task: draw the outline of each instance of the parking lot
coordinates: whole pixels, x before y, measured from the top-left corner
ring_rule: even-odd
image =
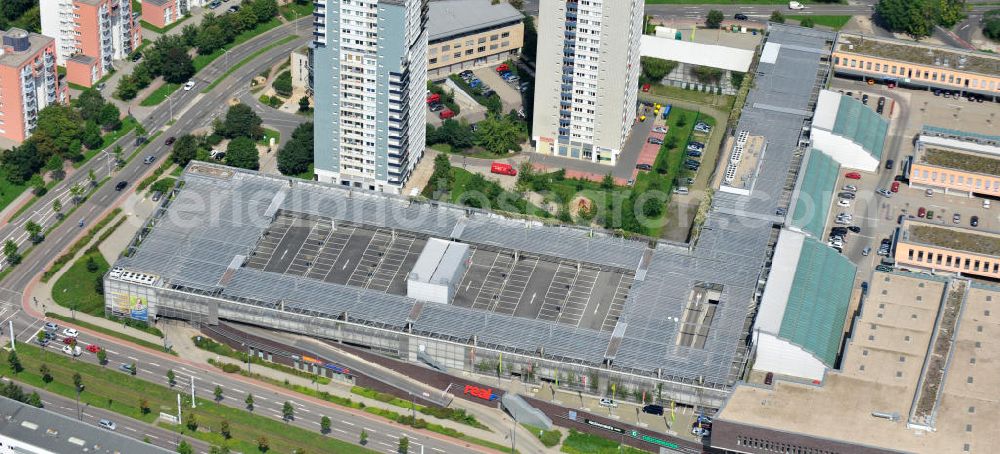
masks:
[[[473,71],[474,75],[484,82],[497,93],[500,98],[503,105],[503,112],[506,113],[515,110],[522,108],[522,98],[518,85],[520,82],[512,84],[505,81],[499,76],[495,70],[496,65],[477,69]]]

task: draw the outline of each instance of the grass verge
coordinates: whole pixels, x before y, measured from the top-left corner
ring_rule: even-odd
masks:
[[[222,48],[221,48],[210,54],[196,56],[193,60],[194,68],[197,73],[213,61],[223,55],[226,49],[231,49],[251,39],[256,36],[281,25],[281,21],[276,17],[267,22],[261,23],[254,28],[243,32],[235,38],[233,42]]]
[[[47,282],[81,250],[88,244],[89,244],[94,237],[100,231],[109,223],[122,212],[121,208],[115,208],[114,210],[89,229],[86,235],[74,243],[67,252],[59,256],[52,264],[49,269],[44,272],[41,278],[41,282]]]
[[[0,210],[4,209],[9,204],[23,193],[28,188],[28,184],[17,184],[11,183],[8,179],[6,170],[0,167]],[[11,219],[15,218],[17,214],[18,214],[26,209],[22,207]],[[38,197],[32,197],[36,199]]]
[[[420,405],[414,405],[409,401],[397,397],[391,394],[379,392],[374,390],[357,386],[353,386],[350,392],[366,397],[393,405],[407,410],[412,409],[426,415],[453,421],[483,430],[492,431],[489,428],[481,423],[472,415],[467,414],[464,409],[457,409],[442,407],[431,407]]]
[[[85,389],[80,395],[80,401],[90,406],[107,409],[127,417],[154,424],[160,411],[174,413],[177,408],[177,390],[145,381],[118,371],[114,368],[85,363],[26,344],[19,344],[18,356],[24,368],[20,373],[13,375],[4,351],[0,371],[18,381],[71,398],[76,398],[72,377],[74,373],[80,373]],[[185,414],[194,416],[198,424],[196,432],[183,426],[160,423],[162,427],[217,445],[225,445],[233,451],[258,453],[257,438],[265,433],[272,452],[288,453],[300,448],[306,452],[371,453],[375,451],[304,429],[244,410],[227,406],[205,399],[196,399],[197,408],[190,409],[190,397],[182,397]],[[232,439],[226,440],[211,428],[220,428],[222,421],[228,421]],[[43,381],[39,369],[45,363],[54,381],[47,384]],[[141,401],[146,401],[148,411],[141,410]],[[303,419],[311,416],[299,415]]]
[[[526,424],[521,425],[534,434],[546,447],[551,448],[559,444],[563,433],[556,429],[549,430],[545,430],[541,428]]]
[[[177,20],[169,24],[162,28],[155,26],[144,20],[140,21],[142,27],[144,28],[162,35],[163,34],[168,32],[181,24],[191,16],[188,15],[184,15]]]
[[[209,92],[236,70],[248,63],[270,49],[287,43],[299,38],[293,35],[291,36],[287,36],[277,41],[257,50],[249,56],[229,68],[219,77],[205,88],[201,91],[205,93]]]
[[[571,428],[569,436],[563,441],[561,451],[570,454],[645,454],[646,451],[627,446],[621,446],[616,442],[609,439],[589,434],[578,432]]]
[[[67,316],[50,312],[46,312],[46,317],[59,320],[79,326],[84,328],[120,339],[124,340],[131,343],[157,351],[165,351],[162,345],[142,339],[111,329]],[[177,354],[171,350],[166,352],[177,357]]]
[[[790,16],[786,16],[787,19],[799,21],[800,22],[804,19],[808,18],[812,20],[815,25],[830,27],[834,30],[839,30],[847,24],[852,16],[844,15],[792,15]]]
[[[104,315],[104,295],[98,292],[98,287],[102,284],[97,281],[102,279],[104,274],[109,270],[109,264],[96,247],[90,249],[75,262],[57,279],[52,288],[52,299],[61,306],[86,314],[99,317]]]
[[[148,107],[157,105],[165,100],[175,91],[181,86],[180,84],[164,82],[161,86],[156,89],[140,102],[140,105]]]

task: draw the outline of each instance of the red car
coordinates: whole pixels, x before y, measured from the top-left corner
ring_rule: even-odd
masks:
[[[433,93],[427,96],[427,103],[439,102],[440,100],[440,95],[436,93]]]
[[[89,344],[86,348],[87,351],[93,353],[98,353],[101,349],[100,347],[95,344]]]
[[[860,173],[856,172],[850,172],[846,174],[845,173],[845,177],[849,179],[859,180],[861,177]]]
[[[439,112],[439,118],[443,120],[451,118],[455,116],[455,112],[447,108],[446,108]]]
[[[72,337],[67,337],[69,336],[62,338],[63,343],[68,344],[72,344],[76,342],[76,339]]]
[[[508,71],[510,70],[509,66],[506,64],[502,64],[495,68],[498,73]]]
[[[920,218],[924,218],[926,214],[926,210],[924,207],[920,207],[917,212],[917,216]]]
[[[900,186],[900,182],[898,181],[893,181],[890,188],[891,192],[896,193],[898,192]]]
[[[642,92],[649,92],[651,87],[651,85],[649,84],[643,84],[641,88]]]

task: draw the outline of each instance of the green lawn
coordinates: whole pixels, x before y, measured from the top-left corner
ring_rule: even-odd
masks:
[[[0,372],[16,380],[68,397],[76,398],[72,380],[73,373],[80,373],[85,390],[80,396],[81,402],[89,406],[107,409],[131,418],[151,423],[156,421],[160,412],[175,413],[177,408],[176,397],[180,390],[154,384],[120,372],[117,363],[111,363],[104,367],[74,360],[58,353],[48,352],[30,344],[19,344],[17,351],[24,370],[14,376],[7,361],[7,353],[3,351]],[[224,406],[206,399],[197,398],[197,409],[190,409],[190,398],[185,395],[181,397],[185,415],[191,414],[196,417],[199,427],[197,433],[191,433],[186,427],[160,423],[161,427],[180,432],[216,445],[226,444],[233,452],[258,452],[256,441],[259,436],[266,435],[273,453],[286,453],[302,448],[306,452],[371,453],[375,452],[322,434],[317,430],[307,430],[281,422],[269,416],[259,415],[243,409]],[[227,442],[216,432],[210,430],[219,428],[223,420],[228,421],[232,438]],[[54,380],[46,386],[38,370],[43,363],[47,365]],[[319,415],[301,413],[296,416],[299,420],[319,419]],[[141,412],[139,403],[144,400],[149,404],[149,413]],[[233,402],[237,395],[223,396]],[[238,404],[242,408],[242,398]]]
[[[219,49],[211,54],[196,56],[193,60],[194,67],[196,72],[200,71],[213,61],[223,55],[225,50],[230,49],[247,41],[256,36],[281,25],[281,20],[276,17],[269,21],[259,24],[254,28],[243,32],[235,38],[233,42],[224,47]]]
[[[109,270],[109,264],[98,250],[83,255],[56,281],[52,289],[52,298],[58,304],[64,307],[74,309],[78,312],[96,316],[103,317],[105,304],[103,295],[98,294],[95,287],[95,282]],[[91,257],[98,266],[97,270],[93,272],[88,271],[86,265]]]
[[[157,33],[159,34],[163,34],[168,32],[172,29],[178,26],[191,16],[185,15],[165,27],[161,28],[155,26],[151,24],[144,20],[140,21],[142,27]]]
[[[291,21],[306,16],[311,15],[314,9],[312,0],[301,4],[296,1],[293,1],[285,5],[279,7],[279,12],[286,20]]]
[[[140,106],[154,106],[159,104],[165,100],[182,85],[179,84],[169,83],[164,83],[148,96],[140,102]]]
[[[716,106],[723,110],[728,110],[732,107],[735,100],[735,95],[726,95],[712,94],[699,91],[685,89],[678,87],[655,84],[651,86],[650,93],[654,95],[666,97],[672,99],[702,104],[710,106]]]
[[[4,209],[9,204],[29,187],[25,184],[15,184],[10,182],[7,177],[7,171],[0,167],[0,210]]]
[[[791,15],[786,17],[787,19],[792,20],[801,21],[806,18],[812,19],[817,26],[824,26],[829,27],[835,30],[839,30],[846,25],[852,17],[848,15]]]
[[[263,128],[264,133],[264,137],[259,141],[260,144],[265,146],[270,144],[270,139],[273,138],[276,146],[280,141],[280,132],[272,129],[267,128]]]
[[[234,65],[230,66],[227,71],[201,91],[205,93],[211,90],[232,73],[239,68],[256,58],[260,55],[269,50],[280,45],[296,40],[298,37],[294,35],[290,36],[287,36],[276,42],[272,43],[257,50],[250,55]]]
[[[571,429],[570,434],[563,442],[561,451],[570,454],[644,454],[646,451],[627,446],[619,447],[619,443],[610,439],[589,434],[582,433]],[[609,432],[609,436],[618,436],[613,434]]]

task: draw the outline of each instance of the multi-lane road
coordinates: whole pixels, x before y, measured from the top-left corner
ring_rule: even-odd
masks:
[[[210,92],[202,93],[198,90],[222,75],[228,68],[222,59],[217,60],[196,75],[196,90],[176,92],[145,119],[145,127],[151,131],[166,128],[163,134],[144,149],[142,154],[156,156],[158,162],[146,166],[139,157],[112,174],[111,183],[101,186],[19,264],[0,283],[0,320],[3,324],[4,338],[13,334],[20,342],[31,342],[42,325],[43,307],[26,296],[25,290],[31,287],[51,261],[83,234],[88,223],[99,218],[122,203],[129,191],[115,192],[114,181],[137,182],[170,154],[163,142],[166,137],[177,136],[211,123],[214,117],[223,113],[228,99],[256,75],[286,57],[291,50],[308,42],[310,27],[297,26],[299,39],[270,49],[235,71]],[[196,395],[211,396],[215,386],[221,386],[226,397],[221,404],[242,408],[246,393],[252,393],[258,403],[255,412],[266,417],[281,418],[281,407],[285,401],[294,402],[297,418],[290,423],[318,431],[321,415],[328,415],[334,422],[330,436],[356,443],[363,427],[370,434],[368,447],[381,452],[396,452],[399,436],[409,436],[412,451],[454,453],[486,450],[436,434],[424,431],[414,431],[363,412],[346,409],[279,388],[218,372],[205,365],[183,360],[166,354],[132,346],[116,338],[82,330],[79,340],[83,345],[96,343],[107,350],[110,367],[135,361],[139,364],[137,378],[164,385],[167,369],[173,369],[177,375],[178,386],[188,390],[193,379]],[[75,184],[86,182],[88,171],[92,168],[97,172],[108,164],[94,158],[48,195],[37,202],[30,213],[0,229],[0,235],[7,237],[18,234],[26,216],[45,221],[46,226],[52,226],[51,201]],[[264,43],[271,42],[293,33],[292,24],[287,24],[231,50],[230,61],[239,61],[249,56]],[[136,429],[136,434],[125,428],[123,433],[138,438],[160,436],[153,428],[141,433],[137,421],[125,424]],[[128,134],[120,143],[128,156],[135,150],[133,134]],[[96,362],[96,356],[85,351],[78,360]],[[61,349],[62,343],[57,341],[48,348]],[[13,333],[8,332],[8,322],[13,322]],[[116,417],[120,425],[125,417]],[[78,227],[80,221],[84,222],[85,228]],[[301,19],[304,24],[312,18]]]

